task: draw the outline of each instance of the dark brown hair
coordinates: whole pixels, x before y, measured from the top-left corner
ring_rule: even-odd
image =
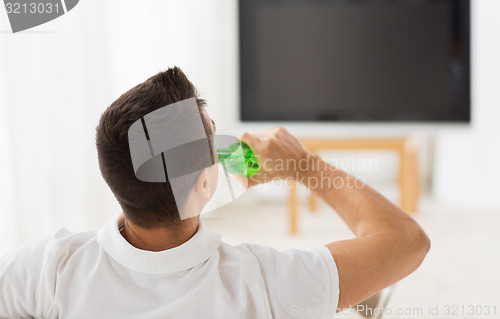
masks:
[[[136,224],[146,228],[165,227],[177,227],[180,223],[180,216],[170,183],[152,183],[140,181],[135,176],[132,164],[128,141],[128,131],[131,124],[145,115],[164,106],[183,100],[195,97],[200,109],[206,105],[205,100],[199,98],[196,89],[180,68],[174,67],[151,77],[122,95],[105,110],[96,129],[96,143],[100,170],[103,177],[120,204],[126,217]],[[211,135],[211,129],[207,119],[202,118],[207,135]]]

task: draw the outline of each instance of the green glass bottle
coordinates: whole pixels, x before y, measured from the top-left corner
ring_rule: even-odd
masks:
[[[234,143],[225,148],[221,148],[217,149],[219,161],[231,174],[243,176],[251,176],[258,172],[259,168],[259,165],[255,157],[253,152],[249,146],[246,143],[243,142],[239,143]]]

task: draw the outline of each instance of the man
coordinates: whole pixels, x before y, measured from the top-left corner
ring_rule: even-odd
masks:
[[[298,180],[309,187],[338,213],[357,237],[353,239],[329,243],[304,251],[292,249],[280,252],[268,247],[253,244],[229,245],[205,228],[198,215],[215,190],[214,177],[207,168],[197,174],[192,188],[186,191],[184,201],[176,204],[171,182],[150,183],[139,180],[134,173],[127,133],[132,124],[146,115],[167,105],[195,97],[207,136],[215,135],[215,127],[205,108],[205,101],[198,98],[195,88],[179,68],[171,68],[152,77],[121,96],[103,114],[97,129],[96,142],[101,173],[124,211],[98,231],[75,234],[62,230],[51,236],[27,244],[0,260],[0,318],[302,318],[330,318],[339,310],[356,304],[413,272],[422,262],[430,247],[430,241],[418,224],[404,212],[371,188],[358,182],[355,178],[329,165],[316,155],[307,151],[298,140],[281,127],[258,134],[244,133],[241,137],[253,150],[261,166],[260,171],[249,180],[249,187],[277,178]],[[178,205],[189,209],[191,218],[181,218]],[[294,167],[277,166],[285,162],[302,164]]]

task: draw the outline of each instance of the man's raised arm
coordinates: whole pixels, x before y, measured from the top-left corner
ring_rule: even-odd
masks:
[[[430,240],[422,229],[411,217],[372,188],[354,177],[328,164],[318,156],[307,151],[299,140],[282,128],[277,128],[258,134],[245,133],[241,137],[253,150],[262,167],[260,172],[251,178],[249,186],[266,182],[273,178],[291,179],[300,181],[336,211],[357,237],[352,239],[333,242],[325,245],[331,252],[338,268],[340,292],[338,308],[341,309],[355,305],[388,286],[404,278],[419,267],[430,248]],[[289,165],[295,160],[295,165]]]

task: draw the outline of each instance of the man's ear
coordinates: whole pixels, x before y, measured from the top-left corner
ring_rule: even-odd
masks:
[[[208,170],[204,169],[199,176],[195,185],[195,191],[202,197],[209,197],[211,193],[210,185],[209,181]]]

